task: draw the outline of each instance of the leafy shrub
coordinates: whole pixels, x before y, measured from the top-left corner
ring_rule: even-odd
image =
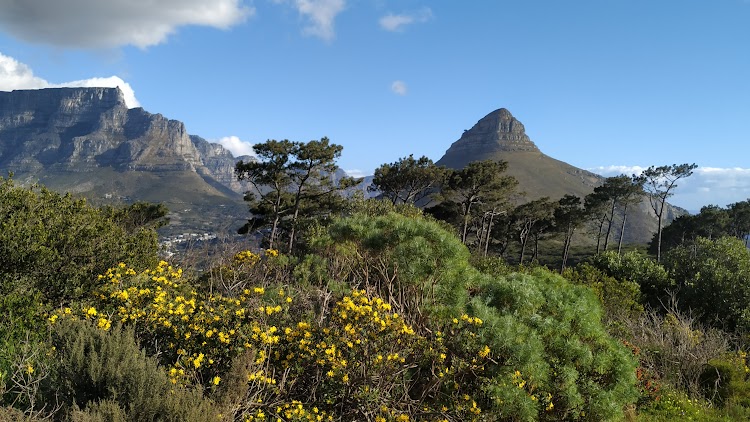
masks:
[[[601,322],[602,311],[596,298],[588,288],[571,285],[561,277],[545,270],[538,269],[532,274],[516,274],[503,278],[485,280],[470,304],[470,310],[485,322],[479,332],[499,361],[495,376],[487,381],[487,390],[504,402],[514,403],[509,395],[513,390],[507,388],[517,371],[524,377],[528,397],[539,404],[527,411],[512,415],[514,419],[569,420],[608,420],[621,417],[625,405],[633,402],[637,396],[635,372],[636,364],[629,350],[608,335]],[[505,412],[500,405],[497,413],[504,416]],[[516,410],[524,409],[522,405],[517,405]]]
[[[691,245],[678,246],[669,251],[665,257],[665,266],[681,286],[679,297],[682,305],[696,312],[704,322],[723,329],[745,331],[750,330],[750,251],[741,240],[731,237],[726,237],[713,240],[699,238]]]
[[[560,277],[542,269],[529,269],[527,274],[513,274],[506,277],[494,277],[479,272],[468,264],[469,252],[455,237],[441,227],[428,221],[391,214],[386,216],[370,217],[359,215],[333,222],[326,235],[313,242],[320,252],[306,261],[305,275],[318,274],[319,279],[307,278],[321,286],[340,283],[379,294],[400,313],[405,309],[407,318],[419,333],[447,332],[465,316],[484,322],[471,331],[476,337],[456,335],[455,340],[446,337],[447,359],[463,356],[471,363],[470,356],[489,355],[493,363],[484,365],[461,385],[474,385],[477,390],[467,395],[476,401],[482,415],[493,420],[566,419],[604,420],[621,416],[623,407],[636,399],[635,361],[629,350],[608,335],[601,322],[602,310],[597,300],[588,288],[573,286]]]
[[[747,354],[744,352],[738,352],[733,354],[728,354],[723,357],[710,360],[701,375],[701,385],[705,394],[708,399],[717,404],[722,405],[729,402],[750,409],[750,369],[747,364]]]
[[[45,300],[56,306],[83,297],[94,287],[92,281],[110,267],[121,261],[142,268],[155,262],[158,248],[155,233],[151,230],[136,230],[132,234],[110,219],[105,212],[87,205],[84,200],[75,200],[71,196],[54,193],[45,188],[17,188],[11,180],[0,178],[0,220],[4,223],[0,236],[0,296],[8,294],[19,288],[26,289],[30,288],[40,292]]]
[[[574,284],[583,285],[592,289],[602,305],[604,312],[604,320],[612,331],[620,335],[624,335],[624,326],[628,321],[641,315],[644,309],[640,301],[641,297],[639,285],[631,280],[621,280],[608,275],[603,271],[587,263],[582,263],[573,268],[567,268],[562,275]]]
[[[671,291],[675,290],[676,286],[675,282],[664,267],[654,260],[635,251],[619,254],[613,251],[606,251],[592,257],[591,265],[602,271],[607,275],[623,282],[634,282],[638,284],[642,295],[641,303],[659,309],[668,299]]]
[[[147,357],[139,347],[131,330],[123,329],[116,325],[108,330],[92,322],[64,318],[53,325],[52,342],[56,349],[56,375],[54,381],[54,397],[48,397],[49,401],[60,399],[71,412],[75,406],[82,406],[91,418],[97,415],[105,420],[115,420],[126,414],[126,420],[153,421],[203,421],[216,418],[217,411],[211,403],[203,398],[200,390],[183,389],[172,385],[164,369],[160,368],[154,358]]]

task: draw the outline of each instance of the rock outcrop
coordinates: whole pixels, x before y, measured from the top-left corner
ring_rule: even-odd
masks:
[[[476,123],[471,129],[464,131],[460,139],[452,144],[445,155],[481,154],[499,151],[532,151],[539,152],[538,148],[526,134],[524,125],[519,121],[505,108],[501,108],[490,113]]]
[[[235,180],[234,165],[239,160],[223,147],[189,135],[183,123],[139,108],[128,109],[119,88],[55,88],[47,89],[0,92],[0,173],[13,172],[16,179],[23,182],[40,182],[55,189],[78,193],[95,200],[104,198],[166,202],[174,208],[191,209],[197,204],[221,203],[225,206],[239,203],[246,187]]]

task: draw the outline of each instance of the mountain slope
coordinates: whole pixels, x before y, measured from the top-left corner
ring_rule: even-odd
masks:
[[[208,230],[237,213],[238,222],[247,216],[241,199],[244,186],[234,182],[233,167],[237,160],[224,148],[188,134],[182,122],[168,119],[159,114],[151,114],[140,108],[128,109],[119,88],[58,88],[50,89],[0,92],[0,170],[3,174],[14,173],[14,179],[26,184],[38,182],[57,190],[79,194],[99,204],[144,201],[164,203],[173,211],[174,230]],[[215,218],[211,212],[217,211]]]
[[[461,138],[452,144],[437,164],[456,169],[462,168],[470,162],[484,160],[503,160],[508,162],[507,174],[514,176],[519,182],[519,190],[526,193],[526,199],[531,200],[546,196],[556,200],[568,193],[582,197],[592,192],[594,188],[603,182],[603,177],[548,156],[541,152],[526,134],[524,125],[514,117],[507,109],[501,108],[490,113],[476,123],[473,127],[462,134]],[[637,208],[630,211],[626,221],[625,241],[631,243],[648,243],[657,229],[657,221],[647,203],[643,202]],[[668,211],[668,221],[685,212],[671,206]]]

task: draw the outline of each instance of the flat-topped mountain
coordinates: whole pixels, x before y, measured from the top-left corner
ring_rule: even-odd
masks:
[[[471,129],[465,131],[459,139],[452,144],[437,164],[456,169],[462,168],[472,161],[491,160],[502,160],[508,162],[508,174],[514,176],[519,182],[519,190],[526,192],[526,199],[531,200],[547,196],[556,201],[567,193],[583,197],[592,192],[595,187],[603,183],[604,177],[544,155],[526,133],[524,125],[505,108],[501,108],[488,114],[477,122]],[[650,241],[657,228],[656,218],[646,203],[641,203],[638,208],[629,212],[625,234],[626,242],[645,243]],[[685,212],[671,206],[667,213],[670,220]]]
[[[97,203],[143,201],[164,203],[176,213],[172,217],[178,225],[197,229],[217,222],[202,212],[207,209],[230,208],[239,221],[247,217],[240,196],[246,188],[235,180],[233,171],[236,161],[250,157],[235,157],[222,146],[188,134],[183,123],[139,108],[128,109],[119,88],[56,88],[0,92],[0,170],[4,174],[14,172],[14,179],[25,184],[39,182],[53,189],[81,194]]]

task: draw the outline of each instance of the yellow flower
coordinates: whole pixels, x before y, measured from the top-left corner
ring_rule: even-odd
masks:
[[[218,385],[220,383],[221,379],[219,376],[215,376],[212,380],[212,384],[214,385]]]
[[[490,350],[488,346],[486,344],[483,349],[478,352],[478,354],[481,358],[485,358],[490,354]]]
[[[29,375],[33,373],[34,371],[34,369],[32,365],[31,364],[27,364],[26,371]]]

